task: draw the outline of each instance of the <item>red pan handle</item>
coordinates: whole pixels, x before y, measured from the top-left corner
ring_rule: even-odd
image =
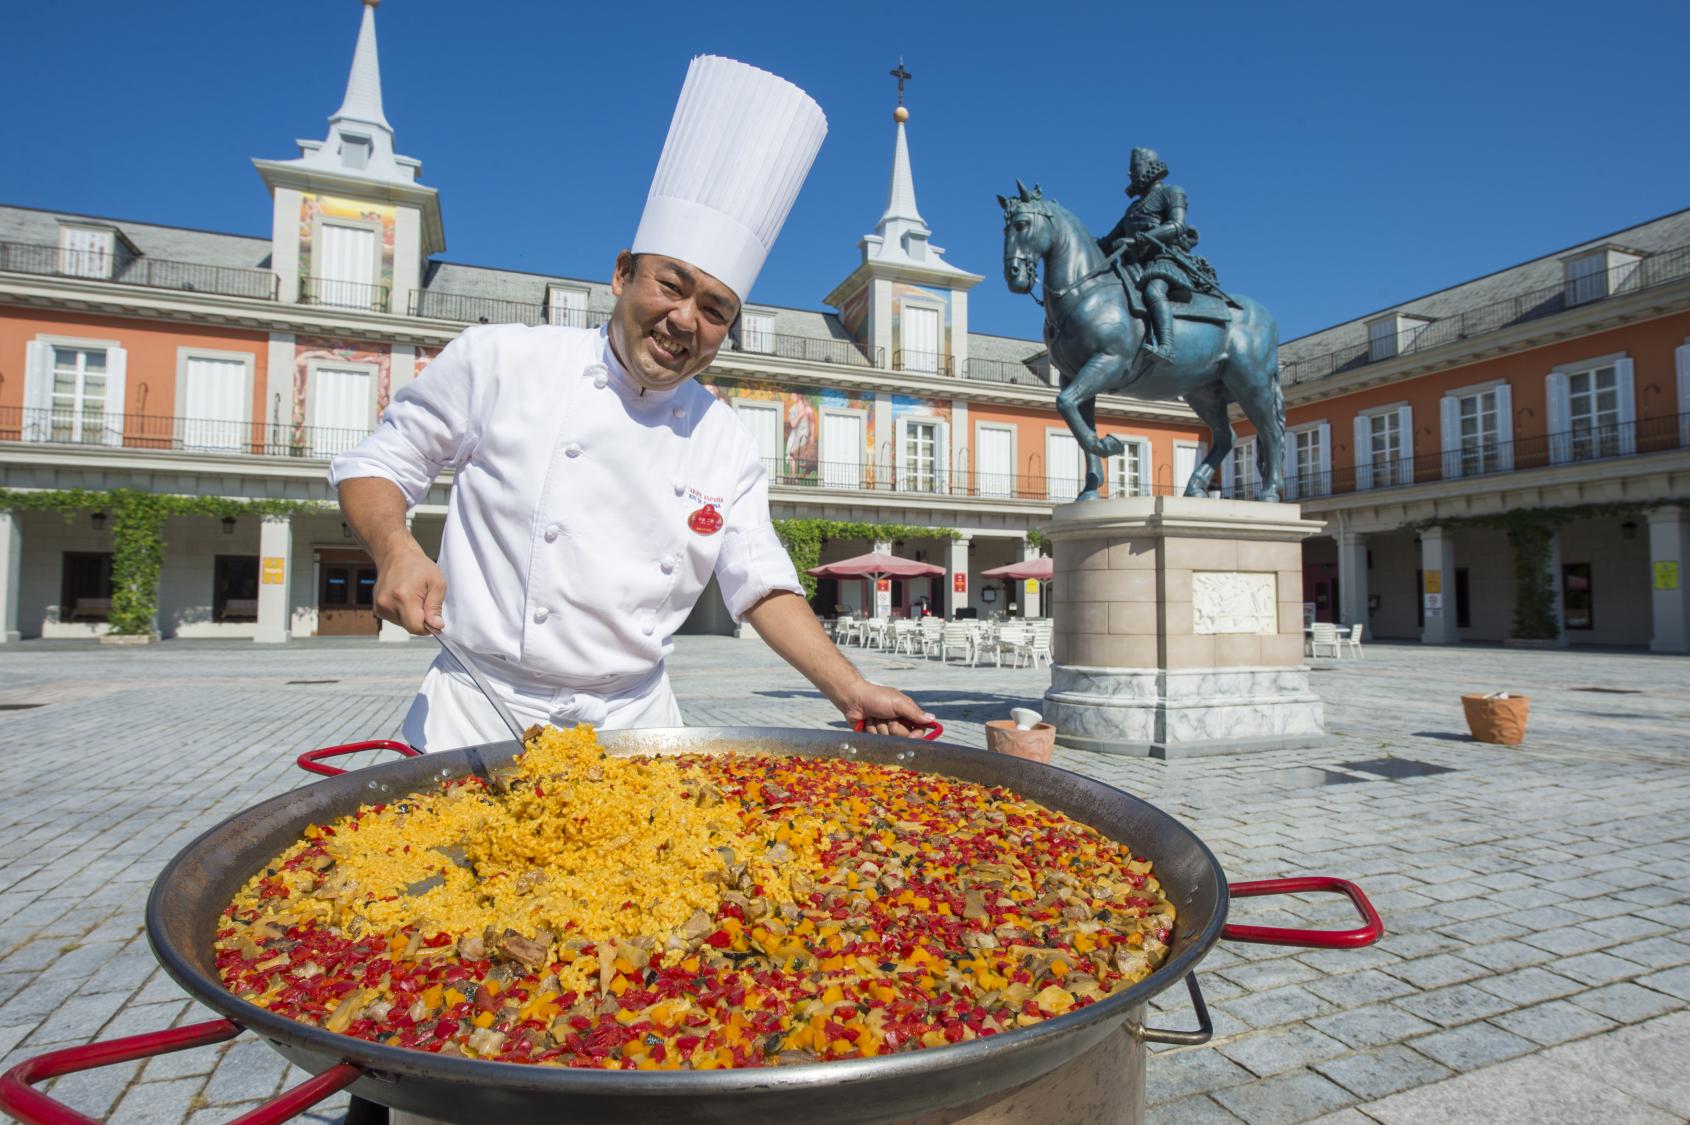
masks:
[[[217,1020],[54,1051],[21,1061],[0,1077],[0,1109],[29,1125],[101,1125],[98,1119],[83,1115],[34,1088],[33,1084],[66,1074],[225,1041],[242,1033],[244,1028],[228,1019]],[[279,1125],[357,1081],[364,1073],[357,1065],[342,1062],[231,1121],[229,1125]]]
[[[1385,932],[1380,915],[1359,886],[1346,880],[1328,876],[1309,876],[1233,883],[1228,888],[1230,896],[1236,898],[1318,891],[1329,891],[1346,894],[1365,923],[1361,928],[1345,930],[1317,930],[1251,925],[1225,925],[1222,931],[1222,939],[1252,943],[1289,945],[1310,948],[1358,949],[1376,942]]]
[[[937,739],[943,732],[944,726],[936,720],[926,727],[927,732],[921,736],[922,740],[931,741]],[[852,727],[853,731],[859,733],[863,732],[866,726],[866,720],[856,720]],[[918,724],[906,724],[911,725],[921,726]]]
[[[326,747],[306,752],[298,756],[295,763],[306,771],[326,776],[338,776],[348,771],[337,767],[323,764],[323,759],[347,755],[363,751],[378,750],[394,750],[407,757],[421,756],[422,752],[404,743],[392,740],[371,740],[356,743]]]

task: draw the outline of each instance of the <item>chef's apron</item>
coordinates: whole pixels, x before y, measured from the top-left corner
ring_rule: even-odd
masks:
[[[564,727],[586,722],[601,730],[682,726],[683,720],[662,661],[643,677],[618,684],[598,685],[591,691],[525,674],[513,665],[468,654],[522,725],[547,724]],[[431,752],[506,740],[511,736],[502,720],[469,676],[449,654],[442,652],[430,667],[402,725],[402,738],[416,749]]]

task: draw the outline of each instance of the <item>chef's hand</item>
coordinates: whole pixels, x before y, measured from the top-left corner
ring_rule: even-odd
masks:
[[[397,558],[384,559],[378,570],[374,601],[376,615],[382,619],[396,623],[414,635],[422,636],[445,627],[441,611],[446,590],[446,579],[439,567],[419,547],[399,553]]]
[[[920,737],[923,729],[936,721],[934,716],[926,712],[908,696],[893,688],[862,680],[846,693],[839,706],[848,722],[853,724],[860,720],[865,723],[864,732],[901,736]]]

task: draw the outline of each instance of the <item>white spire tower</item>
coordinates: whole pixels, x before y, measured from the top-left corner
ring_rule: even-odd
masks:
[[[359,122],[386,131],[391,138],[391,128],[383,113],[379,65],[375,28],[375,10],[380,0],[364,0],[361,25],[344,99],[341,107],[331,119],[331,124],[347,121]]]

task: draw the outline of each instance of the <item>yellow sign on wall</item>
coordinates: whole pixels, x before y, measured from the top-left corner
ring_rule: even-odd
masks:
[[[1039,583],[1037,579],[1029,578],[1025,580],[1025,590],[1028,595],[1035,595],[1038,593]]]
[[[1653,564],[1654,582],[1654,588],[1658,590],[1679,590],[1679,563],[1675,561],[1658,561]]]
[[[1424,592],[1428,594],[1441,593],[1441,570],[1429,570],[1424,572]]]
[[[261,561],[261,583],[267,585],[280,585],[285,583],[285,575],[286,561],[284,557],[263,557]]]

